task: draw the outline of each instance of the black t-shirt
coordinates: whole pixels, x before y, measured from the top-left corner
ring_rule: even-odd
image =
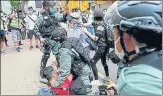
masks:
[[[63,15],[63,22],[66,23],[67,22],[67,18],[65,18],[69,15],[67,13]]]
[[[103,22],[98,23],[98,24],[94,22],[92,22],[92,26],[94,27],[95,33],[95,34],[98,38],[98,40],[96,40],[97,46],[107,46],[107,42],[108,38],[107,40],[107,34],[106,29],[103,23]],[[100,30],[101,30],[101,31],[100,32]]]

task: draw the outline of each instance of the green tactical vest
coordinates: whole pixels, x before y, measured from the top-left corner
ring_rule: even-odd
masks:
[[[19,28],[18,19],[17,18],[13,18],[11,22],[10,26],[15,28]]]
[[[121,95],[125,95],[123,96],[130,95],[162,95],[162,56],[159,52],[155,51],[157,52],[153,52],[147,55],[141,56],[141,58],[137,59],[133,60],[135,61],[130,62],[131,66],[129,67],[123,68],[120,74],[117,85],[117,90],[120,96]]]

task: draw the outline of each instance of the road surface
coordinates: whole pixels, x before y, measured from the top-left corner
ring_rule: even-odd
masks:
[[[39,88],[43,86],[39,81],[39,70],[40,62],[42,54],[39,49],[34,48],[33,50],[29,50],[29,42],[28,42],[25,40],[22,41],[24,45],[20,46],[23,48],[20,53],[16,52],[15,52],[13,44],[11,37],[11,34],[9,34],[9,48],[5,48],[6,50],[6,54],[2,54],[1,57],[1,95],[36,95],[38,91]],[[113,64],[112,63],[111,61],[107,61],[108,67],[109,65],[110,76],[113,81],[116,81],[117,66]],[[100,60],[97,65],[98,70],[103,74],[104,74],[104,70],[102,66],[101,61]],[[55,58],[52,54],[49,60],[48,59],[48,64],[51,64],[52,61],[56,59]],[[68,30],[68,36],[71,37],[72,35],[72,29]],[[90,54],[92,58],[94,54],[94,52],[91,52]]]

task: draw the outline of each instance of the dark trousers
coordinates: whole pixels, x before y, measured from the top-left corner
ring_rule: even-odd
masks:
[[[7,39],[5,36],[5,44],[7,45],[8,40]]]
[[[95,79],[96,80],[98,80],[98,71],[96,66],[97,62],[101,59],[101,62],[104,68],[104,69],[106,76],[109,76],[109,71],[108,66],[106,62],[106,57],[109,50],[109,49],[108,45],[107,47],[101,46],[103,47],[98,47],[98,49],[95,54],[92,60],[92,68]]]

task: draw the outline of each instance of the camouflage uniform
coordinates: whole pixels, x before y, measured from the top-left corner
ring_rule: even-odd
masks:
[[[44,46],[44,49],[41,51],[44,53],[42,57],[41,64],[41,68],[43,68],[43,70],[46,66],[47,61],[50,56],[51,50],[55,49],[54,48],[55,43],[53,39],[52,41],[52,35],[53,33],[57,33],[58,31],[61,27],[59,24],[59,20],[60,22],[62,18],[62,15],[57,14],[57,18],[55,14],[53,15],[48,16],[45,12],[42,12],[40,16],[38,18],[35,23],[34,31],[37,37],[40,39],[39,37],[42,36],[42,38],[45,38],[46,42],[47,40],[46,44],[42,45]],[[55,55],[55,52],[52,53]]]
[[[56,54],[57,59],[60,69],[60,73],[58,79],[58,83],[61,84],[62,84],[69,74],[72,73],[74,77],[75,75],[81,78],[81,79],[85,85],[91,86],[90,79],[91,71],[89,65],[88,67],[89,60],[88,51],[85,51],[87,50],[83,48],[82,43],[80,43],[79,39],[72,37],[70,38],[69,38],[62,44],[62,48],[59,51],[57,55]],[[88,94],[91,90],[91,87],[87,87],[87,92]]]

